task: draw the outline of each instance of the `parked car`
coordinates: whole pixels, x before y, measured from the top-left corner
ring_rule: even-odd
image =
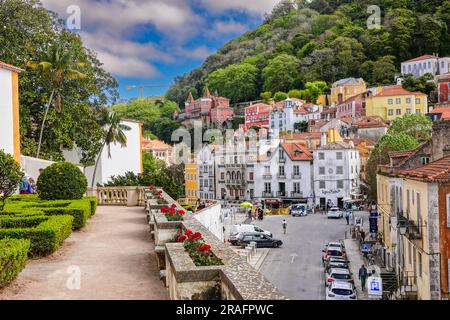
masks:
[[[292,216],[307,216],[308,214],[307,204],[295,204],[291,206],[291,208],[290,212]]]
[[[329,209],[327,213],[327,217],[330,219],[331,218],[339,219],[343,217],[343,214],[341,210],[337,207],[333,207]]]
[[[353,284],[354,283],[351,272],[347,269],[337,268],[332,268],[330,269],[329,269],[325,276],[325,287],[335,281],[346,282]]]
[[[335,247],[331,248],[323,249],[322,262],[325,267],[325,263],[332,257],[341,257],[345,258],[345,255],[342,249],[340,248]]]
[[[272,238],[272,234],[270,231],[264,230],[259,227],[255,225],[249,224],[240,224],[238,225],[233,225],[231,228],[230,232],[229,241],[232,245],[236,244],[239,237],[242,233],[259,233],[267,235]]]
[[[352,283],[337,281],[333,281],[327,286],[326,293],[326,300],[357,300],[356,291]]]
[[[330,242],[327,244],[325,244],[325,249],[328,249],[339,248],[344,252],[345,252],[345,248],[343,244],[344,243],[338,242]]]
[[[327,273],[331,270],[329,269],[337,269],[335,268],[341,269],[345,269],[349,270],[349,266],[348,262],[339,260],[335,260],[332,258],[330,258],[325,264],[325,273]]]
[[[257,247],[272,247],[276,248],[282,245],[283,243],[281,240],[277,239],[273,239],[273,238],[261,233],[242,233],[237,241],[237,245],[242,246],[246,246],[250,244],[250,242],[256,242]]]

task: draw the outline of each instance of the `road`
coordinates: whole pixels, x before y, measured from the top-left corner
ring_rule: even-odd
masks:
[[[319,214],[315,214],[304,217],[276,216],[265,217],[263,221],[258,221],[254,223],[264,229],[272,231],[275,238],[283,240],[283,246],[276,249],[272,249],[262,266],[261,271],[263,275],[286,295],[291,299],[298,300],[325,300],[324,277],[323,268],[321,262],[321,258],[322,250],[327,242],[344,239],[346,230],[348,238],[350,235],[350,226],[347,226],[345,219],[327,219],[326,215]],[[283,235],[282,225],[281,221],[285,218],[287,221],[287,234]],[[368,219],[364,218],[364,227],[368,227]],[[359,216],[364,215],[364,212],[356,212],[354,216]]]

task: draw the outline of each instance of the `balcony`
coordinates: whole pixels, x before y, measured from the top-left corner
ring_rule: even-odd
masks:
[[[292,173],[292,179],[301,179],[301,174],[300,173],[296,174],[297,173]]]
[[[403,212],[398,212],[397,215],[398,222],[397,223],[397,228],[398,228],[401,235],[405,235],[408,239],[413,240],[421,240],[422,238],[422,228],[426,227],[426,225],[421,225],[421,222],[417,223],[417,222],[412,220],[408,220],[403,214]]]
[[[210,186],[209,189],[210,192],[213,192],[214,191],[214,187],[212,186]]]
[[[291,197],[294,198],[303,198],[303,192],[299,191],[292,191],[291,193]]]
[[[286,179],[286,174],[284,173],[278,173],[277,176],[278,179]]]
[[[236,187],[244,187],[246,186],[246,182],[243,180],[226,180],[226,184],[227,186]]]
[[[272,180],[272,175],[270,174],[264,174],[263,177],[264,180]]]
[[[262,192],[262,197],[265,198],[273,198],[273,192]]]
[[[286,194],[288,194],[284,191],[278,191],[277,193],[277,197],[286,197]]]
[[[245,168],[246,165],[244,164],[235,163],[231,164],[227,163],[225,165],[226,168],[231,168],[238,169]]]
[[[407,237],[412,240],[420,240],[422,239],[422,235],[421,226],[419,225],[414,221],[410,220],[408,226],[407,233]]]

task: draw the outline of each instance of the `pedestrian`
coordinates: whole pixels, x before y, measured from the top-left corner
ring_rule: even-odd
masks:
[[[286,219],[283,219],[282,221],[282,225],[284,234],[286,234],[287,224],[287,223]]]
[[[359,270],[359,278],[361,283],[361,287],[363,291],[365,290],[365,286],[368,273],[367,274],[367,270],[363,264]]]
[[[249,218],[251,222],[253,219],[252,211],[250,208],[247,213],[248,215],[248,220]]]
[[[19,193],[22,194],[33,194],[34,192],[32,186],[29,181],[29,177],[28,176],[24,176],[21,181],[19,187]]]
[[[360,234],[362,242],[366,241],[365,240],[365,233],[363,229],[361,229],[360,232]]]
[[[346,218],[347,225],[349,225],[350,215],[349,211],[346,211],[345,216],[345,220]]]

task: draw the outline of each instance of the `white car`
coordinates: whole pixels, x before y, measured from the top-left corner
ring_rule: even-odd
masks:
[[[338,281],[334,281],[327,287],[326,292],[326,300],[357,300],[356,291],[354,287],[351,283]]]
[[[329,219],[332,218],[339,219],[343,217],[343,215],[342,211],[340,211],[338,207],[333,207],[327,212],[327,216]]]
[[[339,282],[345,282],[350,283],[353,287],[354,283],[351,272],[347,269],[337,268],[332,268],[327,271],[325,275],[325,287],[329,286],[332,283],[336,281]]]
[[[229,242],[234,245],[236,244],[241,234],[246,233],[259,233],[264,234],[270,237],[272,237],[273,236],[271,232],[266,230],[264,230],[255,225],[249,224],[240,224],[238,225],[234,225],[232,226],[230,231]]]

